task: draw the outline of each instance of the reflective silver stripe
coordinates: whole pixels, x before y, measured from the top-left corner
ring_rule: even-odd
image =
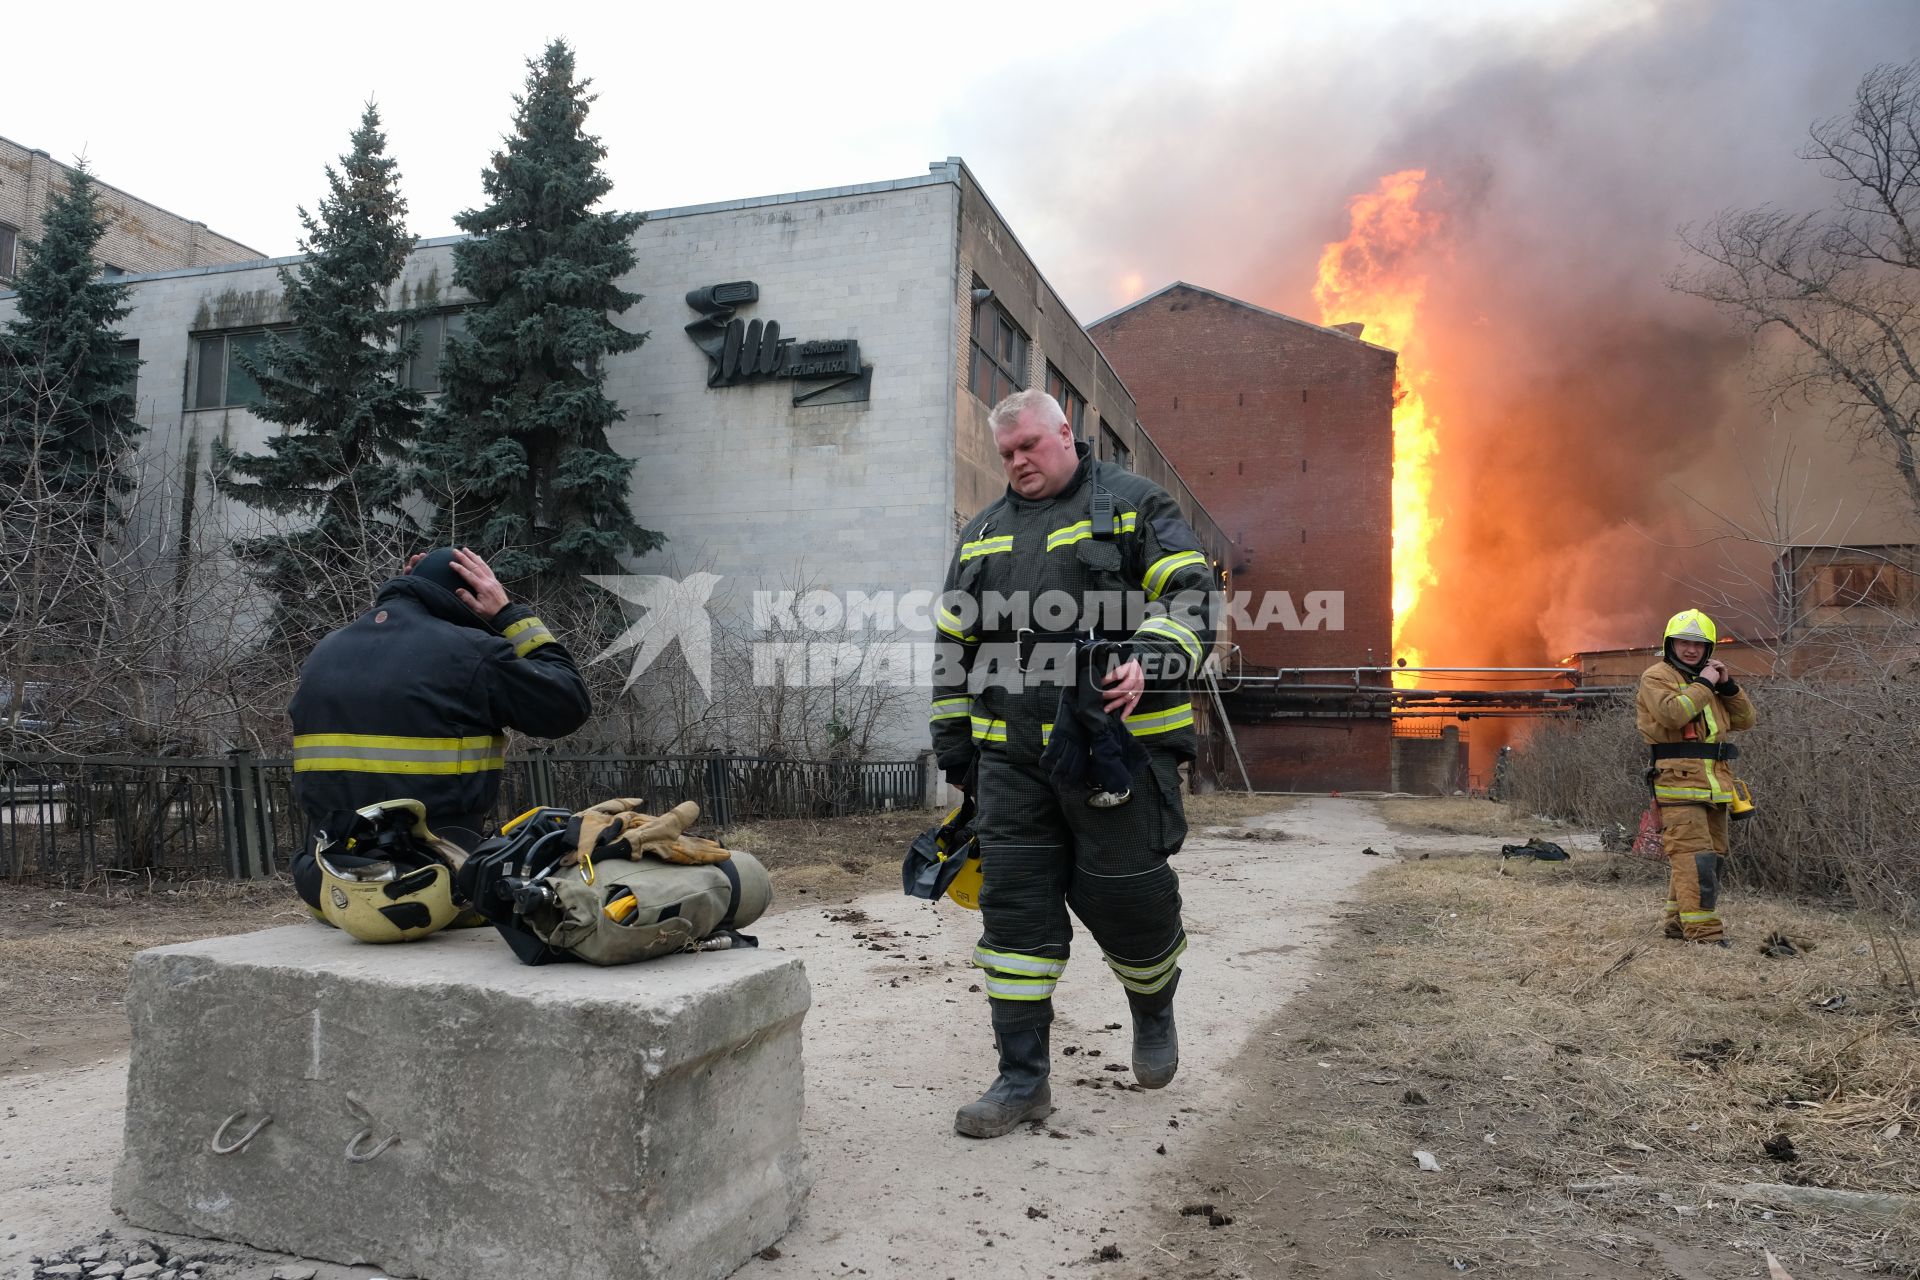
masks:
[[[1050,998],[1057,984],[1054,979],[1005,979],[986,974],[983,984],[989,996],[1002,999],[1035,1001]]]
[[[1013,549],[1013,535],[1001,535],[962,544],[960,557],[961,563],[980,556],[998,553],[1009,552]]]
[[[1190,565],[1207,565],[1206,556],[1199,551],[1183,551],[1164,556],[1152,564],[1143,576],[1143,586],[1149,600],[1157,600],[1164,591],[1168,581],[1175,572]]]
[[[1190,726],[1194,723],[1194,710],[1191,703],[1182,703],[1155,713],[1128,717],[1125,722],[1129,732],[1137,736],[1150,735]]]
[[[1066,961],[1011,953],[994,952],[977,945],[972,956],[972,962],[975,967],[1013,973],[1056,977],[1064,972]]]
[[[1103,953],[1109,966],[1117,975],[1145,980],[1163,975],[1175,965],[1187,947],[1187,940],[1183,937],[1169,955],[1162,960],[1147,966],[1126,965],[1109,954]]]
[[[1199,664],[1203,656],[1198,636],[1184,624],[1170,617],[1162,615],[1148,618],[1137,631],[1135,636],[1164,635],[1176,642],[1195,664]]]
[[[402,736],[338,734],[313,734],[295,736],[293,758],[295,772],[337,771],[406,774],[464,774],[504,768],[505,737],[501,736],[458,738],[410,738]]]
[[[935,721],[952,718],[965,718],[969,715],[970,705],[970,698],[966,696],[936,699],[932,703],[929,719]]]
[[[512,624],[503,630],[502,636],[514,644],[516,656],[524,657],[534,649],[554,641],[553,635],[537,617],[527,617]]]

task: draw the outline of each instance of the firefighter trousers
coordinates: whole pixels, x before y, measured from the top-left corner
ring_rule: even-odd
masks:
[[[1177,876],[1167,859],[1180,848],[1186,833],[1176,760],[1169,752],[1149,750],[1147,763],[1135,771],[1130,802],[1114,808],[1089,807],[1086,788],[1060,788],[1037,763],[1014,761],[987,749],[980,757],[977,824],[983,877],[981,904],[983,932],[972,962],[982,969],[996,1033],[1044,1026],[1053,1019],[1053,992],[1070,956],[1070,911],[1085,925],[1136,1008],[1159,1008],[1171,1001],[1179,976],[1178,961],[1186,946]]]
[[[1689,941],[1712,942],[1724,937],[1724,926],[1716,910],[1720,861],[1728,852],[1728,806],[1723,804],[1664,804],[1659,805],[1663,848],[1670,865],[1670,889],[1666,907],[1666,934],[1670,937],[1683,937]]]

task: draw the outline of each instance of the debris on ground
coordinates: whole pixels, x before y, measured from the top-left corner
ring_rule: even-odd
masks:
[[[1792,1162],[1799,1160],[1799,1154],[1795,1147],[1791,1136],[1784,1133],[1776,1133],[1765,1139],[1762,1144],[1764,1151],[1771,1159],[1781,1162]]]
[[[1093,1253],[1093,1260],[1102,1262],[1123,1260],[1124,1255],[1116,1244],[1110,1243],[1102,1246]]]
[[[1441,1167],[1435,1156],[1430,1152],[1422,1150],[1414,1150],[1413,1155],[1420,1169],[1431,1172],[1441,1172]]]
[[[213,1280],[214,1273],[208,1266],[214,1259],[172,1252],[151,1241],[142,1240],[130,1245],[113,1242],[110,1233],[95,1244],[76,1246],[57,1253],[30,1257],[33,1280]],[[310,1268],[303,1270],[308,1280],[316,1273]]]
[[[1537,861],[1560,862],[1570,861],[1570,854],[1559,844],[1536,837],[1532,837],[1522,845],[1502,845],[1500,850],[1503,861],[1510,858],[1523,858]]]
[[[1382,856],[1379,851],[1369,846],[1362,849],[1362,854],[1366,856],[1372,856],[1377,857]]]
[[[1772,958],[1793,958],[1812,951],[1816,948],[1813,942],[1804,938],[1790,936],[1783,932],[1775,931],[1767,935],[1760,948],[1762,954]]]

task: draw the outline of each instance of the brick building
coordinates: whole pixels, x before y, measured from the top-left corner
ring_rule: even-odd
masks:
[[[1251,614],[1267,592],[1285,592],[1309,629],[1264,628],[1235,635],[1248,672],[1385,664],[1391,662],[1392,422],[1396,353],[1361,340],[1356,332],[1311,324],[1195,286],[1176,282],[1092,324],[1088,331],[1124,380],[1154,438],[1234,545],[1233,589],[1251,594]],[[1387,787],[1392,776],[1392,724],[1331,709],[1282,716],[1230,703],[1240,749],[1255,787],[1279,789],[1363,789]],[[1343,606],[1317,627],[1303,607],[1309,592],[1337,592]],[[1311,682],[1355,678],[1307,674],[1291,678]]]
[[[652,336],[641,348],[606,360],[604,386],[626,417],[608,436],[615,449],[636,460],[630,499],[640,524],[668,534],[668,547],[633,564],[636,573],[721,575],[712,603],[745,617],[753,590],[804,586],[836,594],[938,592],[960,527],[1006,486],[985,418],[992,403],[1017,387],[1044,386],[1060,398],[1086,437],[1168,489],[1183,506],[1211,559],[1225,570],[1229,540],[1140,424],[1132,396],[958,158],[906,179],[652,211],[633,236],[637,265],[619,284],[644,297],[616,323]],[[251,412],[260,392],[238,359],[288,323],[278,271],[299,258],[162,271],[129,280],[132,311],[121,328],[142,359],[135,395],[151,460],[159,464],[152,492],[181,495],[174,510],[152,500],[142,512],[150,538],[165,546],[183,527],[233,526],[203,518],[219,499],[205,472],[213,443],[256,452],[275,428]],[[439,390],[437,355],[447,329],[459,326],[466,298],[449,284],[455,238],[419,241],[394,288],[393,304],[428,310],[410,383],[429,395]],[[745,320],[756,345],[771,331],[798,338],[796,361],[852,361],[860,373],[842,381],[716,374],[718,358],[698,346],[702,318],[724,314],[726,328]],[[904,700],[877,750],[908,756],[927,744],[927,701],[916,695]],[[0,321],[13,306],[0,291]]]
[[[101,207],[111,222],[98,247],[98,260],[108,275],[127,275],[222,263],[257,261],[266,255],[209,230],[204,223],[185,219],[138,199],[95,178]],[[0,136],[0,282],[11,280],[21,262],[21,248],[38,240],[51,191],[65,187],[71,168],[52,159],[47,152],[28,148]]]

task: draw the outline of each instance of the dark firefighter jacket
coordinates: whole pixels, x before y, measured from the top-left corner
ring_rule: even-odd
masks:
[[[1073,687],[1073,637],[1086,635],[1091,620],[1099,637],[1128,641],[1148,671],[1147,691],[1125,724],[1140,743],[1189,759],[1195,754],[1194,709],[1195,673],[1213,646],[1219,606],[1219,578],[1173,499],[1151,481],[1090,456],[1082,444],[1080,466],[1064,491],[1048,499],[1027,500],[1010,489],[965,526],[951,562],[935,619],[937,647],[930,719],[935,752],[945,768],[963,767],[973,747],[985,747],[1022,761],[1037,761],[1050,734],[1063,687]],[[1093,506],[1096,488],[1111,494],[1111,537],[1097,536]],[[1047,593],[1064,593],[1077,608],[1064,623],[1042,606]]]
[[[385,583],[368,613],[322,639],[308,659],[289,709],[294,729],[294,794],[310,822],[319,823],[333,813],[389,799],[414,798],[425,804],[429,826],[484,832],[500,787],[507,728],[546,739],[561,737],[581,727],[590,713],[589,695],[572,657],[525,605],[510,603],[488,625],[438,584],[404,576]]]

